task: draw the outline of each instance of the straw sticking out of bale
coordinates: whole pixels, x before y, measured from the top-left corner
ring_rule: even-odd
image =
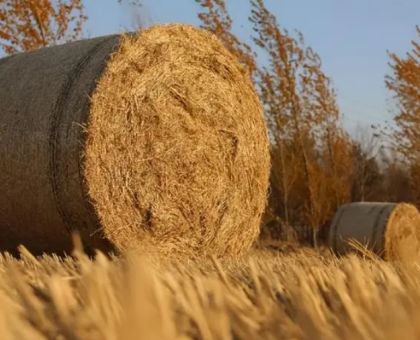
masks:
[[[412,260],[419,259],[420,251],[420,215],[416,207],[410,204],[380,203],[351,203],[340,208],[336,214],[332,223],[329,234],[329,246],[337,253],[343,255],[352,250],[349,240],[355,240],[367,249],[378,255],[386,260]]]
[[[268,143],[262,110],[257,95],[247,74],[234,58],[214,36],[203,30],[183,25],[167,25],[144,30],[140,34],[122,38],[116,36],[70,44],[0,61],[0,126],[10,127],[0,139],[0,157],[7,160],[0,163],[0,182],[6,183],[6,191],[0,194],[0,248],[9,248],[19,242],[33,252],[68,250],[68,230],[81,230],[84,243],[97,248],[111,247],[123,251],[141,248],[148,249],[151,241],[159,249],[189,248],[189,252],[204,252],[220,255],[245,253],[257,237],[268,185],[269,163]],[[17,73],[31,72],[37,84],[26,76],[27,85],[16,79]],[[24,201],[23,197],[31,191],[36,194]],[[55,68],[50,69],[49,60],[53,55]],[[6,74],[10,81],[9,85],[2,79]],[[1,91],[3,82],[9,88]],[[21,71],[26,61],[28,70]]]

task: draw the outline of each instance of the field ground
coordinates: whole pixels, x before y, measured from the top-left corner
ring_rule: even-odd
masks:
[[[73,340],[132,339],[291,339],[418,339],[420,335],[420,269],[418,264],[389,264],[375,259],[350,256],[339,260],[327,251],[321,252],[303,248],[284,251],[256,250],[246,259],[240,261],[228,260],[221,262],[210,259],[193,261],[148,261],[137,256],[111,260],[100,254],[93,262],[78,251],[76,259],[48,257],[36,259],[23,249],[21,261],[4,254],[0,259],[0,325],[1,339],[69,339]]]

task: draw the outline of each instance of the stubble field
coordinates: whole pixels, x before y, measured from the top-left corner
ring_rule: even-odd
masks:
[[[75,251],[72,258],[45,257],[36,259],[24,249],[20,261],[5,255],[0,258],[0,326],[2,339],[90,339],[209,339],[417,339],[420,335],[420,306],[420,267],[416,264],[394,264],[382,262],[369,255],[362,257],[353,255],[339,260],[326,250],[317,252],[303,248],[292,248],[285,250],[254,249],[248,257],[241,260],[227,259],[220,261],[210,258],[166,260],[135,255],[124,258],[109,258],[99,253],[94,261],[90,260],[80,251]]]

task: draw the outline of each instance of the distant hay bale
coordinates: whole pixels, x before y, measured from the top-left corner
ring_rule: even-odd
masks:
[[[347,253],[353,249],[348,242],[352,239],[356,241],[365,248],[386,260],[411,260],[420,259],[420,215],[416,207],[410,204],[382,203],[352,203],[343,206],[338,210],[331,225],[329,236],[329,246],[337,253],[342,255]]]
[[[79,231],[87,248],[123,251],[141,248],[148,249],[149,240],[160,249],[182,247],[189,251],[236,255],[247,251],[258,236],[261,217],[265,204],[269,173],[269,156],[267,134],[261,105],[248,75],[216,37],[203,30],[185,25],[166,25],[150,28],[137,34],[123,37],[117,35],[86,40],[0,59],[0,249],[12,252],[20,242],[34,254],[69,252],[72,248],[70,232]]]

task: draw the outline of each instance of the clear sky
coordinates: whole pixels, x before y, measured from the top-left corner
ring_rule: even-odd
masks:
[[[357,123],[368,124],[382,122],[391,118],[386,101],[391,97],[384,87],[384,75],[389,72],[387,50],[401,55],[410,50],[410,40],[417,38],[415,26],[420,23],[420,0],[351,0],[347,1],[333,0],[266,0],[266,5],[277,17],[282,26],[290,30],[297,29],[303,32],[307,42],[322,57],[324,72],[332,78],[338,93],[339,104],[345,116],[345,126],[352,131]],[[87,12],[90,18],[87,25],[88,33],[92,36],[109,34],[132,28],[132,17],[128,6],[119,6],[116,0],[86,0]],[[148,24],[179,22],[200,25],[197,16],[198,5],[193,0],[145,0],[141,15]],[[249,44],[252,31],[248,18],[250,9],[248,0],[227,0],[229,11],[234,21],[235,27],[234,33]]]

